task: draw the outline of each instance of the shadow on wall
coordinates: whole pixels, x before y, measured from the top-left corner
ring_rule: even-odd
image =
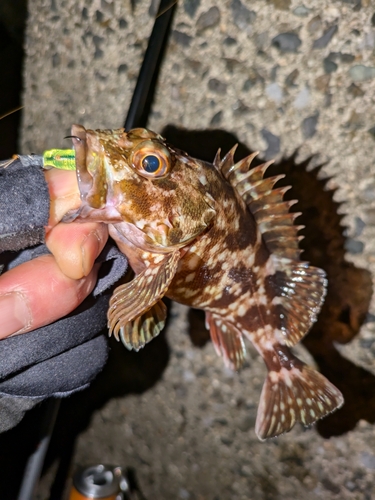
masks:
[[[375,423],[375,376],[342,357],[335,347],[334,342],[344,344],[349,343],[358,333],[366,318],[372,293],[372,282],[370,273],[366,270],[357,268],[352,264],[345,261],[345,239],[341,222],[343,216],[336,213],[340,205],[333,200],[334,191],[326,190],[326,180],[317,179],[321,166],[307,172],[310,159],[297,165],[295,155],[269,167],[267,177],[282,173],[287,176],[277,184],[278,187],[290,185],[293,187],[286,193],[285,199],[299,199],[298,203],[292,207],[292,211],[303,213],[296,222],[305,226],[301,233],[305,238],[301,241],[302,257],[313,265],[322,268],[326,271],[329,285],[324,305],[317,321],[303,342],[316,361],[322,373],[341,390],[345,398],[345,404],[340,410],[317,423],[317,429],[324,438],[342,434],[354,428],[359,420],[363,419],[371,423]],[[221,130],[205,131],[186,131],[168,125],[162,133],[170,143],[194,156],[211,163],[218,148],[225,154],[233,145],[239,142],[234,135]],[[198,346],[204,345],[210,337],[204,326],[204,313],[192,310],[190,314],[190,330],[193,343]],[[253,152],[240,142],[236,154],[236,161]],[[256,159],[254,166],[262,162]]]
[[[23,43],[25,24],[27,12],[27,0],[14,0],[10,1],[0,0],[0,61],[1,67],[0,90],[0,117],[19,107],[20,103],[22,88],[22,67],[24,54]],[[16,112],[0,119],[0,159],[6,159],[17,152],[17,145],[18,129],[21,117],[21,112]]]

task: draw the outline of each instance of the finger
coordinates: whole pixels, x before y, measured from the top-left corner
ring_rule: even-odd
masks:
[[[48,184],[51,204],[50,205],[50,216],[47,231],[52,227],[56,225],[68,211],[79,207],[81,202],[76,175],[76,173],[72,171],[66,171],[55,169],[50,169],[45,172],[45,178]]]
[[[94,264],[95,260],[101,252],[108,238],[108,232],[107,225],[100,223],[89,222],[84,224],[75,222],[67,224],[59,223],[46,235],[46,244],[48,248],[54,256],[61,271],[69,277],[75,279],[79,279],[89,274]]]
[[[13,335],[27,332],[51,323],[73,311],[89,294],[95,286],[99,265],[96,265],[88,276],[79,280],[74,280],[68,277],[61,271],[52,255],[45,255],[20,265],[4,274],[0,279],[0,339]]]

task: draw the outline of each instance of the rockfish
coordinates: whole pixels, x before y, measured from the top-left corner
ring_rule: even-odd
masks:
[[[300,260],[298,227],[293,222],[299,214],[288,213],[293,201],[282,201],[287,188],[274,188],[281,176],[263,178],[269,162],[250,169],[255,154],[234,163],[234,148],[221,160],[219,151],[212,164],[195,159],[168,144],[161,136],[145,129],[87,130],[79,125],[73,125],[72,133],[82,205],[78,211],[67,216],[66,220],[93,220],[108,223],[110,234],[126,257],[135,273],[133,280],[118,287],[111,298],[108,314],[109,331],[128,348],[138,350],[160,333],[165,323],[167,309],[162,301],[163,296],[206,312],[206,323],[216,350],[227,366],[235,370],[240,369],[246,355],[245,338],[252,342],[267,366],[268,372],[260,398],[255,431],[261,440],[287,432],[298,422],[309,425],[343,405],[342,393],[323,376],[297,358],[289,349],[302,339],[316,319],[324,299],[326,285],[325,272]]]

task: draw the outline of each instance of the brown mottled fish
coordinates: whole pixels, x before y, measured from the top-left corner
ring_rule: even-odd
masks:
[[[287,188],[273,188],[282,175],[264,179],[264,173],[271,162],[249,169],[254,154],[234,164],[234,148],[221,160],[218,153],[213,164],[194,159],[167,144],[161,136],[145,129],[123,130],[85,130],[81,125],[73,125],[72,132],[82,205],[77,214],[70,214],[67,219],[95,220],[108,223],[110,233],[128,259],[135,273],[134,280],[118,287],[111,298],[108,319],[110,333],[121,339],[127,348],[138,350],[158,334],[165,324],[166,308],[161,299],[165,296],[179,302],[205,311],[207,324],[216,350],[228,367],[238,371],[246,356],[244,337],[250,340],[265,361],[268,373],[261,395],[256,424],[256,433],[261,440],[287,432],[298,422],[309,425],[343,405],[343,395],[326,378],[294,356],[289,349],[302,339],[316,319],[324,299],[326,283],[325,272],[300,260],[298,227],[293,223],[298,214],[288,213],[293,202],[282,200]]]

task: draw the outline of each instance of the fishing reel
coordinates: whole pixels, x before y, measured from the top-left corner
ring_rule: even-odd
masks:
[[[69,500],[92,500],[96,499],[105,500],[137,500],[140,496],[135,496],[131,491],[126,473],[122,467],[110,465],[99,464],[83,468],[77,471],[73,478],[73,485],[70,492]]]

